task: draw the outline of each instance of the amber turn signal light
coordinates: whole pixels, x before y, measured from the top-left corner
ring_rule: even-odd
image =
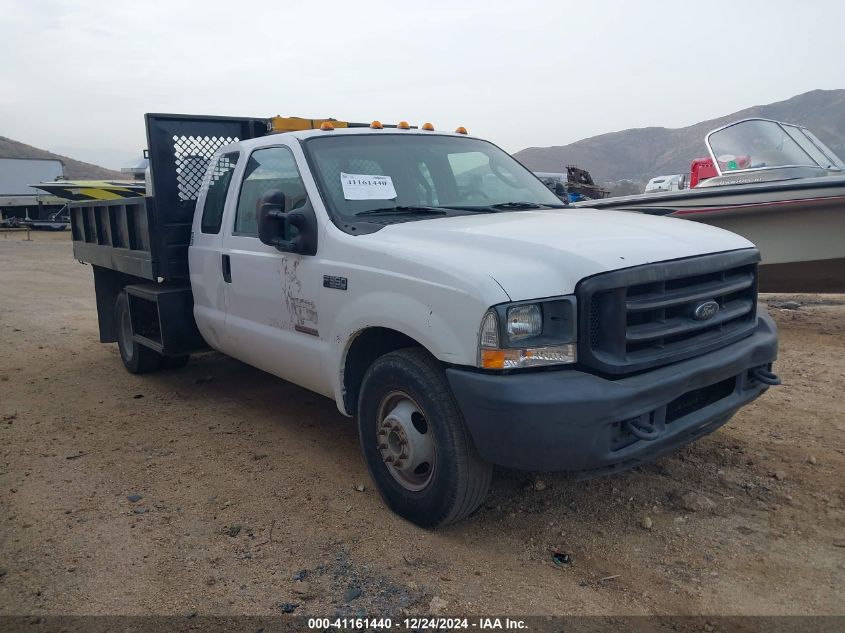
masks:
[[[494,349],[481,349],[481,367],[485,369],[505,369],[505,354],[504,350]]]

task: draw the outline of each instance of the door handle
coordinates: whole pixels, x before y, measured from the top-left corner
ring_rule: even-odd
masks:
[[[232,283],[231,271],[231,267],[230,256],[227,254],[222,254],[222,274],[224,282],[228,283]]]

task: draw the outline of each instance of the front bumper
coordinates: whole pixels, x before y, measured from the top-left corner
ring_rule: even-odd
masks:
[[[729,420],[738,409],[763,393],[769,387],[750,377],[750,370],[770,366],[777,356],[777,332],[772,319],[760,308],[757,327],[752,335],[726,347],[697,357],[626,378],[610,380],[573,369],[533,373],[491,374],[455,368],[446,369],[449,383],[477,448],[484,459],[503,466],[532,470],[609,471],[630,468],[684,445],[714,430]],[[642,427],[651,428],[653,439],[638,439],[635,431]]]

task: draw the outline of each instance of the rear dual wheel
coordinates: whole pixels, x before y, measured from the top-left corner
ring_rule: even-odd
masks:
[[[164,356],[153,350],[138,343],[134,340],[128,301],[128,296],[125,290],[118,294],[115,304],[115,322],[117,326],[117,340],[121,359],[125,367],[130,373],[137,374],[149,373],[161,369],[174,369],[185,366],[189,359],[189,355],[170,357]]]
[[[358,416],[359,436],[364,456],[372,478],[388,506],[399,515],[423,527],[436,527],[459,521],[477,509],[487,495],[492,478],[492,466],[478,455],[450,389],[443,369],[433,357],[421,348],[410,348],[390,353],[378,359],[366,373],[361,387]]]

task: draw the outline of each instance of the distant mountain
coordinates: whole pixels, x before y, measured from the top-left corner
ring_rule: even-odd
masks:
[[[515,156],[529,168],[536,171],[561,172],[566,164],[575,164],[590,171],[596,182],[614,182],[624,180],[645,182],[654,176],[688,172],[691,160],[707,155],[704,138],[710,130],[737,120],[750,117],[764,117],[803,125],[813,132],[841,157],[845,157],[845,90],[815,90],[780,102],[752,107],[715,119],[676,129],[657,127],[631,129],[587,138],[565,146],[533,147],[516,152]]]
[[[127,179],[127,175],[117,171],[72,159],[68,157],[56,154],[15,141],[0,135],[0,158],[34,158],[59,160],[63,163],[65,176],[69,179]]]

